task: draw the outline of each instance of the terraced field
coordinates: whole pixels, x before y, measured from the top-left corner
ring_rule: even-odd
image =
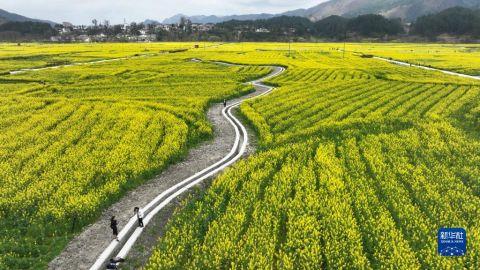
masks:
[[[479,187],[480,167],[479,115],[480,93],[478,82],[413,68],[397,66],[373,59],[363,58],[350,53],[342,60],[342,53],[320,44],[316,51],[308,45],[299,45],[294,55],[279,51],[259,52],[253,44],[251,51],[242,54],[225,52],[216,58],[237,62],[254,64],[274,62],[290,67],[285,74],[270,81],[281,87],[269,96],[242,105],[242,113],[250,120],[260,136],[261,151],[216,179],[209,190],[197,199],[187,202],[172,220],[149,261],[146,269],[216,269],[220,268],[291,269],[351,268],[356,269],[425,269],[478,268],[480,227],[478,218],[480,209]],[[440,227],[465,227],[469,235],[467,256],[458,258],[444,258],[436,254],[436,234]]]

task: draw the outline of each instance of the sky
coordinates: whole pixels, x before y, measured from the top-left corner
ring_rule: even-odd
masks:
[[[141,22],[147,19],[152,19],[161,21],[166,18],[180,13],[187,15],[233,15],[255,13],[278,13],[300,8],[309,8],[327,0],[0,0],[0,8],[8,11],[32,18],[49,20],[61,23],[66,21],[76,24],[90,24],[95,17],[98,21],[108,20],[112,23],[123,23],[123,20]]]

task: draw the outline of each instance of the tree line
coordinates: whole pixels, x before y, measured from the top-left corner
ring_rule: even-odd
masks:
[[[350,18],[338,16],[330,16],[316,22],[300,17],[291,17],[283,16],[265,20],[247,21],[230,21],[222,23],[216,25],[215,33],[223,39],[230,40],[236,39],[250,41],[279,41],[304,39],[309,40],[315,39],[342,40],[361,40],[365,38],[398,38],[416,36],[434,39],[440,35],[445,34],[453,36],[469,36],[475,38],[480,38],[480,9],[473,9],[458,7],[454,7],[438,13],[420,17],[410,25],[398,19],[388,19],[381,15],[369,14]],[[267,29],[266,33],[258,30],[260,29]]]
[[[443,11],[436,14],[423,16],[417,19],[412,28],[412,34],[415,34],[431,38],[443,34],[448,34],[458,36],[467,35],[475,37],[480,37],[480,9],[471,9],[459,7],[455,7]]]
[[[324,38],[340,40],[353,36],[368,37],[382,37],[386,35],[398,35],[404,33],[404,29],[400,20],[396,19],[388,19],[380,15],[368,14],[352,18],[346,18],[338,16],[331,16],[316,22],[312,22],[308,18],[283,16],[264,20],[248,21],[230,21],[217,24],[215,30],[217,34],[227,39],[235,38],[239,40],[256,41],[276,41],[297,40],[302,39],[309,40],[313,38]]]
[[[48,38],[56,34],[55,29],[51,27],[51,25],[47,23],[35,22],[7,22],[0,25],[0,40],[13,41],[28,39],[33,40],[40,40]]]
[[[233,20],[216,24],[213,28],[207,31],[199,31],[192,28],[191,22],[182,21],[175,27],[169,30],[161,29],[156,29],[154,25],[147,25],[132,23],[126,31],[122,25],[99,24],[96,20],[92,21],[93,25],[80,29],[72,30],[72,34],[85,34],[90,36],[102,34],[113,37],[121,33],[134,36],[140,35],[140,30],[148,28],[149,33],[154,33],[159,41],[294,41],[304,41],[327,40],[339,41],[348,40],[360,41],[364,39],[400,39],[416,36],[434,39],[440,35],[445,34],[456,36],[467,36],[480,39],[480,10],[456,7],[434,14],[420,17],[410,25],[403,22],[399,19],[391,19],[375,14],[368,14],[350,18],[338,16],[330,16],[314,23],[306,18],[300,17],[282,16],[269,19],[243,21]],[[59,33],[59,26],[52,26],[46,23],[32,22],[8,22],[0,25],[0,40],[25,39],[29,38],[33,40],[45,39]]]

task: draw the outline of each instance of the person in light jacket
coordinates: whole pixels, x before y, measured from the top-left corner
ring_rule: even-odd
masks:
[[[139,227],[144,227],[143,220],[144,214],[142,210],[139,207],[135,207],[134,210],[134,212],[137,216]]]

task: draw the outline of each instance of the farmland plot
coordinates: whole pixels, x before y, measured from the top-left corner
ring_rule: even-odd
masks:
[[[463,268],[475,269],[479,268],[480,160],[479,122],[480,90],[478,82],[434,72],[398,66],[348,53],[344,60],[341,52],[325,45],[296,45],[294,52],[276,50],[277,44],[259,46],[251,44],[239,54],[231,44],[231,52],[207,56],[232,62],[256,64],[273,63],[288,66],[288,72],[269,82],[280,87],[269,96],[245,103],[240,109],[259,134],[261,149],[257,154],[238,164],[216,179],[210,188],[197,198],[186,203],[170,222],[148,264],[146,269],[245,269],[337,269],[342,268],[365,269],[438,269]],[[445,258],[437,255],[436,234],[440,227],[464,227],[469,233],[467,255],[459,258]]]
[[[0,252],[0,268],[44,268],[51,259],[60,252],[73,235],[95,219],[103,209],[117,200],[128,190],[134,188],[184,156],[189,147],[212,136],[212,129],[205,116],[206,108],[213,102],[250,92],[252,87],[241,83],[268,73],[270,69],[259,67],[226,67],[207,63],[199,64],[191,62],[186,54],[171,54],[154,56],[92,65],[74,66],[0,77],[0,167]]]

